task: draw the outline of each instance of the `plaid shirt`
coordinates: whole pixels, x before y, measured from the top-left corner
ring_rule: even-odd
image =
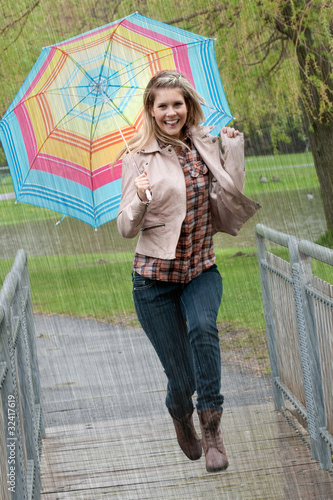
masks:
[[[215,258],[213,245],[211,215],[209,204],[208,175],[208,169],[193,144],[189,133],[185,140],[190,148],[183,148],[177,155],[184,174],[186,186],[186,215],[182,225],[179,239],[176,249],[176,258],[172,260],[165,260],[134,253],[133,270],[139,274],[150,279],[170,282],[187,283],[214,264]],[[159,144],[162,148],[167,146],[164,144]]]

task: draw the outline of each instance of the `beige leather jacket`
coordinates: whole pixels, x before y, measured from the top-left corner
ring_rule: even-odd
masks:
[[[174,259],[182,224],[186,214],[186,192],[184,175],[176,154],[171,146],[160,149],[155,137],[140,151],[133,156],[141,173],[146,171],[151,184],[152,200],[149,205],[141,202],[137,195],[134,180],[138,174],[129,153],[124,157],[122,172],[122,194],[117,224],[120,234],[126,238],[133,238],[140,232],[136,251],[141,254],[163,259]],[[245,174],[244,151],[244,138],[243,133],[231,139],[221,132],[222,145],[224,152],[224,160],[222,157],[218,137],[214,137],[209,134],[213,127],[193,127],[191,131],[194,144],[209,170],[210,205],[212,216],[213,232],[225,232],[232,235],[236,235],[244,223],[261,207],[243,195]]]

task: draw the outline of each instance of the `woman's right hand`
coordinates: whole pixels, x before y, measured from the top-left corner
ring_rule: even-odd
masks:
[[[142,202],[147,202],[149,201],[146,195],[146,193],[147,189],[150,193],[151,189],[150,182],[147,176],[147,175],[146,171],[144,173],[137,177],[135,179],[134,183],[136,187],[138,196]]]

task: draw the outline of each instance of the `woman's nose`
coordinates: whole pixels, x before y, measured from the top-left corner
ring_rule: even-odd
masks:
[[[171,106],[169,109],[168,107],[167,114],[168,115],[175,115],[176,111],[175,113],[175,108],[174,110]]]

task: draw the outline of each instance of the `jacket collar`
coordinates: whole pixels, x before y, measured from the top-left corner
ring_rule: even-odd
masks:
[[[215,128],[212,126],[202,126],[196,127],[192,126],[189,130],[193,138],[204,138]],[[155,136],[152,136],[147,143],[141,150],[142,153],[148,153],[161,152],[161,149]]]
[[[190,128],[190,131],[192,135],[192,137],[197,138],[204,138],[216,127],[212,126],[204,126],[194,127],[194,126]]]

